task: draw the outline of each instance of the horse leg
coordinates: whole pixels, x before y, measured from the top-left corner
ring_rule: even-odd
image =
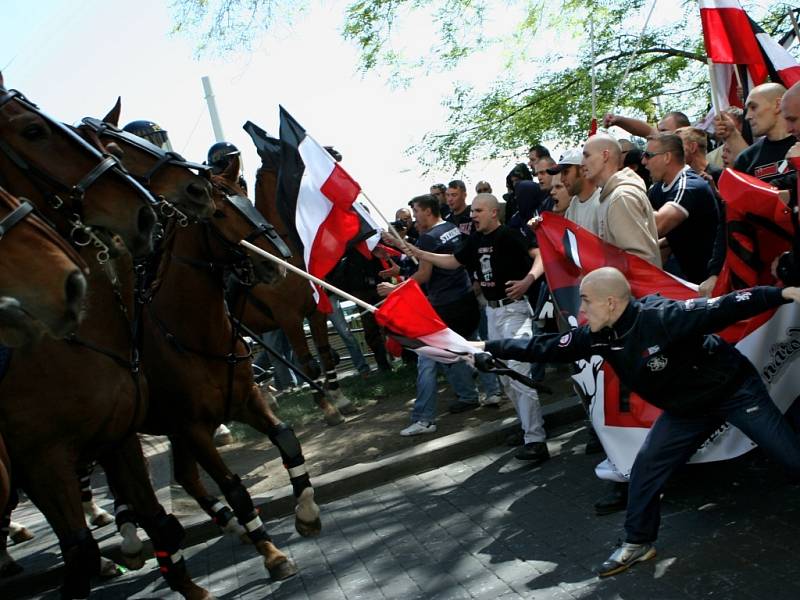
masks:
[[[81,500],[85,516],[90,525],[94,527],[102,527],[111,523],[114,521],[114,517],[109,513],[97,505],[93,498],[91,483],[91,475],[93,471],[94,465],[90,464],[81,464],[76,469],[81,491]]]
[[[137,436],[133,433],[117,445],[114,450],[103,456],[101,461],[114,494],[130,503],[152,542],[159,569],[170,589],[191,600],[212,600],[210,593],[194,583],[190,577],[182,553],[182,541],[185,535],[183,527],[173,515],[167,514],[158,501],[149,478],[146,462]]]
[[[7,551],[8,538],[10,533],[11,518],[11,513],[17,506],[19,499],[16,487],[12,484],[9,489],[9,496],[0,523],[0,578],[4,578],[19,574],[24,570],[18,563],[16,563]],[[10,534],[15,543],[21,543],[14,540],[13,534]],[[21,527],[27,531],[25,527]]]
[[[233,511],[216,497],[210,494],[199,477],[198,465],[191,453],[187,444],[181,439],[175,436],[170,438],[172,449],[173,468],[176,481],[182,486],[187,493],[195,499],[200,506],[223,532],[240,537],[246,543],[250,542],[244,530],[237,522]]]
[[[200,464],[219,486],[237,518],[238,522],[242,525],[259,554],[263,556],[265,566],[273,580],[282,580],[297,574],[296,564],[276,547],[272,541],[258,512],[255,508],[249,494],[238,476],[232,473],[226,466],[213,443],[212,432],[196,424],[187,432],[193,452]]]
[[[100,573],[100,555],[98,546],[86,524],[83,513],[79,488],[75,480],[76,461],[64,448],[50,449],[45,459],[44,455],[35,457],[34,461],[20,467],[20,471],[26,474],[25,481],[25,489],[30,498],[45,516],[58,538],[65,566],[65,575],[60,590],[61,598],[84,598],[89,595],[91,587],[91,578]]]
[[[295,513],[295,527],[299,534],[305,537],[317,536],[321,532],[320,510],[314,499],[314,491],[307,471],[301,446],[292,428],[278,419],[255,384],[251,390],[243,417],[244,421],[257,430],[267,435],[280,452],[284,466],[288,472],[296,500]]]
[[[311,333],[325,371],[325,388],[339,411],[344,415],[353,414],[357,411],[350,400],[342,392],[339,386],[334,357],[329,342],[328,334],[327,317],[319,311],[315,311],[309,318]]]
[[[315,362],[306,341],[301,318],[300,322],[276,322],[285,333],[298,359],[301,368],[308,377],[321,383],[321,374],[319,368],[315,368]],[[322,411],[327,425],[333,426],[344,422],[342,415],[335,405],[328,400],[325,395],[316,390],[312,390],[313,400]]]

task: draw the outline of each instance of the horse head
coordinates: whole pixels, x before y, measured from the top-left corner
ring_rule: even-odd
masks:
[[[113,236],[118,235],[133,255],[142,255],[152,251],[152,236],[156,222],[153,208],[157,203],[154,197],[125,171],[118,159],[81,138],[74,130],[47,116],[17,91],[5,89],[0,75],[0,178],[13,193],[30,198],[48,219],[55,223],[58,230],[78,245],[92,245],[101,249],[98,254],[106,254],[118,247]]]
[[[203,219],[209,217],[215,209],[211,193],[211,187],[208,177],[208,167],[187,161],[177,153],[163,149],[140,137],[118,128],[121,106],[121,98],[102,120],[86,117],[78,129],[84,137],[120,159],[128,172],[153,193],[162,203],[161,212],[170,216],[175,210],[192,219]]]
[[[250,285],[261,283],[273,284],[285,278],[285,269],[274,262],[243,249],[238,242],[247,240],[266,252],[287,259],[291,257],[291,252],[272,226],[255,207],[238,184],[238,177],[240,166],[239,157],[235,156],[223,174],[211,176],[215,199],[216,211],[209,221],[216,238],[222,243],[226,252],[237,257],[239,269],[234,269],[241,282]]]
[[[0,343],[7,346],[27,345],[36,341],[46,332],[57,338],[76,331],[80,320],[86,288],[86,280],[83,275],[86,265],[76,252],[55,231],[34,215],[32,204],[21,202],[0,188]]]

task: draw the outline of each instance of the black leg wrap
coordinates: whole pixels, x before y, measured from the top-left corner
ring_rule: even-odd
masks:
[[[65,576],[60,591],[62,598],[83,598],[88,597],[90,590],[90,579],[99,573],[100,565],[100,556],[99,549],[88,528],[81,528],[59,540],[65,565]]]
[[[271,540],[267,533],[260,516],[255,509],[249,494],[238,476],[234,475],[226,480],[220,487],[234,512],[240,525],[244,528],[250,540],[254,543]]]
[[[233,511],[214,496],[205,496],[198,499],[198,502],[203,509],[220,528],[224,528],[234,517]]]
[[[142,526],[147,532],[153,544],[155,556],[159,565],[159,570],[171,589],[176,590],[186,579],[186,568],[181,549],[185,532],[179,521],[172,514],[168,514],[162,509],[154,518],[142,519]]]
[[[132,523],[133,525],[137,525],[136,515],[130,506],[119,500],[115,499],[114,505],[115,523],[118,530],[126,523]]]
[[[293,488],[293,492],[296,497],[305,489],[311,486],[310,479],[306,470],[305,463],[300,444],[292,428],[285,423],[280,423],[274,427],[270,429],[267,433],[270,440],[279,450],[285,467],[289,473],[290,478]]]

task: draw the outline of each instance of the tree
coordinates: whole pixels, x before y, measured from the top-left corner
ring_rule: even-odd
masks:
[[[591,76],[594,69],[598,115],[610,110],[655,120],[660,113],[677,109],[698,117],[707,110],[709,94],[704,52],[696,0],[683,0],[678,19],[642,30],[640,25],[631,28],[631,16],[650,8],[652,0],[563,0],[548,4],[541,0],[509,0],[504,3],[486,0],[353,0],[345,10],[343,36],[361,49],[361,71],[387,70],[394,85],[405,85],[416,72],[447,72],[498,43],[506,46],[513,58],[494,70],[500,74],[486,90],[473,90],[469,85],[457,83],[444,102],[450,114],[442,131],[429,132],[410,150],[425,167],[444,166],[458,170],[475,158],[493,158],[518,152],[522,148],[545,138],[563,144],[576,143],[587,136],[591,112]],[[245,47],[280,19],[290,17],[292,9],[279,0],[175,0],[176,31],[202,32],[200,50],[215,52]],[[777,38],[792,29],[789,4],[764,1],[745,3],[749,13]],[[437,35],[430,36],[430,44],[410,54],[402,43],[404,21],[423,12]],[[530,41],[547,29],[556,29],[563,38],[575,40],[576,51],[569,53],[555,49],[537,57],[525,51]],[[484,27],[488,15],[501,10],[518,17],[506,36],[488,37]],[[588,33],[590,17],[595,23],[594,51],[592,55]],[[537,77],[519,75],[522,64]],[[305,2],[294,2],[293,10],[308,8]]]

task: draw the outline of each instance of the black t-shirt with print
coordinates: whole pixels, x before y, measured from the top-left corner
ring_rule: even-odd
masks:
[[[790,190],[796,185],[796,174],[791,164],[785,158],[788,151],[797,140],[793,135],[774,142],[763,138],[741,152],[735,160],[734,169],[754,176],[779,189]]]
[[[475,230],[474,222],[472,221],[470,207],[468,204],[465,209],[459,214],[450,213],[444,220],[454,224],[464,236],[470,236]]]
[[[523,279],[533,265],[529,253],[529,245],[519,233],[501,224],[497,229],[488,234],[477,232],[470,236],[462,249],[454,253],[455,258],[467,268],[470,273],[474,273],[487,300],[497,301],[506,297],[505,282]]]

